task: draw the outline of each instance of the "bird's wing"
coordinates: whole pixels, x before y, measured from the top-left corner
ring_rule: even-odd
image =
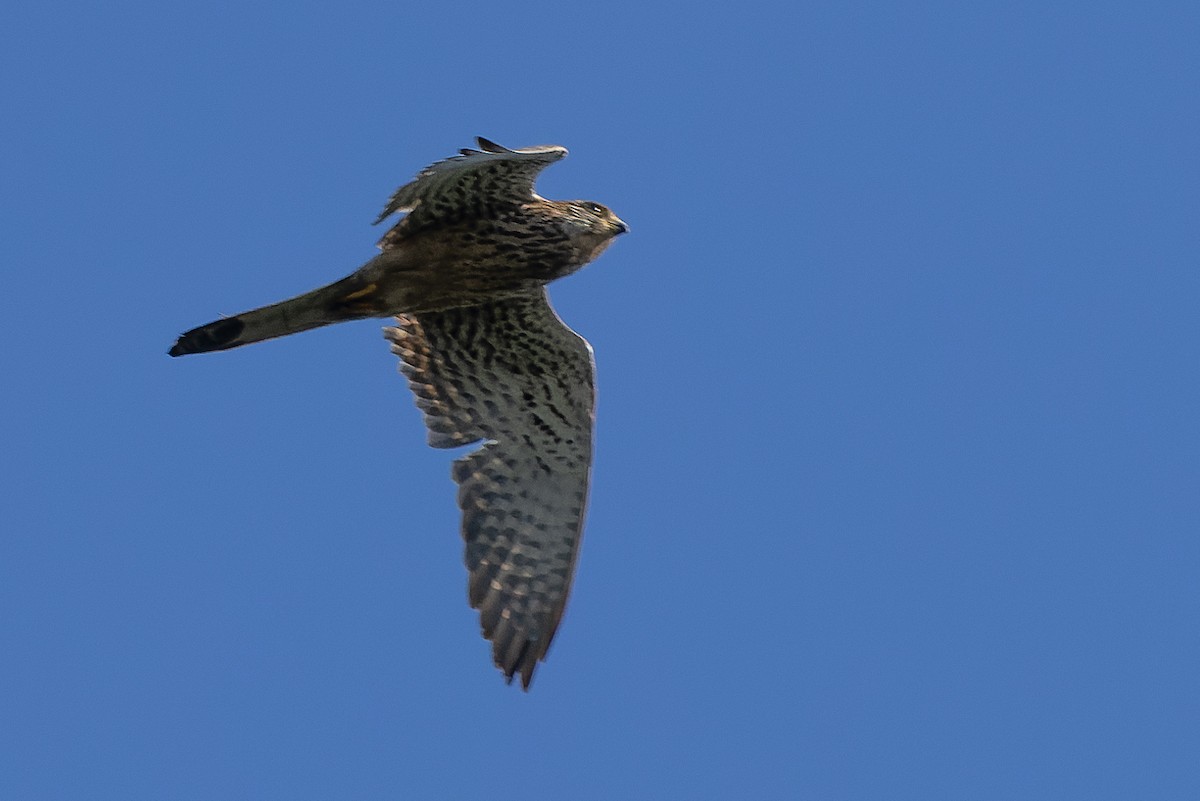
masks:
[[[410,229],[419,228],[433,221],[458,218],[464,214],[477,213],[486,208],[524,203],[536,197],[533,186],[538,172],[567,155],[566,148],[555,145],[516,149],[509,149],[477,136],[478,149],[461,149],[460,154],[435,163],[422,170],[413,181],[397,189],[375,222],[379,223],[393,213],[409,212],[404,224]]]
[[[565,607],[581,537],[591,468],[594,399],[594,365],[590,345],[563,323],[551,308],[543,288],[521,297],[445,311],[398,316],[396,327],[384,329],[429,427],[429,443],[435,447],[454,447],[485,440],[487,444],[454,463],[469,579],[469,602],[480,611],[483,635],[492,641],[494,660],[510,681],[517,672],[527,689],[538,661],[544,659]]]

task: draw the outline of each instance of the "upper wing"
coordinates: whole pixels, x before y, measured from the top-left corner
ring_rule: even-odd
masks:
[[[521,204],[536,197],[533,186],[537,174],[548,165],[567,156],[566,148],[555,145],[516,149],[508,149],[481,137],[476,137],[480,150],[462,149],[460,154],[435,163],[422,170],[413,181],[397,189],[375,223],[380,222],[395,212],[409,212],[404,224],[409,229],[421,227],[431,221],[457,217],[491,206]]]
[[[469,579],[469,602],[480,611],[483,635],[493,641],[494,660],[510,681],[517,672],[527,689],[538,661],[544,659],[565,607],[581,536],[591,467],[594,399],[594,366],[590,346],[559,319],[549,305],[543,288],[518,298],[440,312],[397,316],[397,327],[385,329],[430,430],[429,443],[435,447],[455,447],[487,439],[485,446],[454,462]]]

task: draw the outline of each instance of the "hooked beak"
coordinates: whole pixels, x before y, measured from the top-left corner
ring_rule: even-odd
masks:
[[[629,232],[629,227],[624,221],[614,216],[612,224],[616,235],[623,234]]]

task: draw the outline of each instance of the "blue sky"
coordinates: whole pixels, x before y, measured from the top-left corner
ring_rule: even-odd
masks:
[[[6,251],[0,479],[0,797],[15,799],[730,799],[1194,799],[1200,791],[1200,593],[1200,329],[1200,57],[1200,12],[1194,4],[1035,3],[563,4],[64,4],[12,4],[0,13],[0,220]],[[170,360],[165,352],[180,330],[327,283],[368,259],[380,230],[368,226],[394,187],[479,134],[512,146],[561,142],[572,155],[543,174],[542,194],[608,203],[633,229],[592,266],[552,287],[558,312],[595,346],[599,372],[598,440],[590,516],[571,607],[530,694],[502,684],[468,607],[448,453],[433,451],[376,321],[347,324],[217,355]]]

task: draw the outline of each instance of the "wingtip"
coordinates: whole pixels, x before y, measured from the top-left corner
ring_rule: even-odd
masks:
[[[520,686],[523,692],[529,693],[533,676],[533,669],[521,669],[520,672],[515,668],[511,672],[504,670],[504,676],[506,685],[511,686],[519,674],[520,678]]]
[[[475,136],[478,147],[483,151],[489,153],[499,153],[514,152],[509,149],[481,136]]]

